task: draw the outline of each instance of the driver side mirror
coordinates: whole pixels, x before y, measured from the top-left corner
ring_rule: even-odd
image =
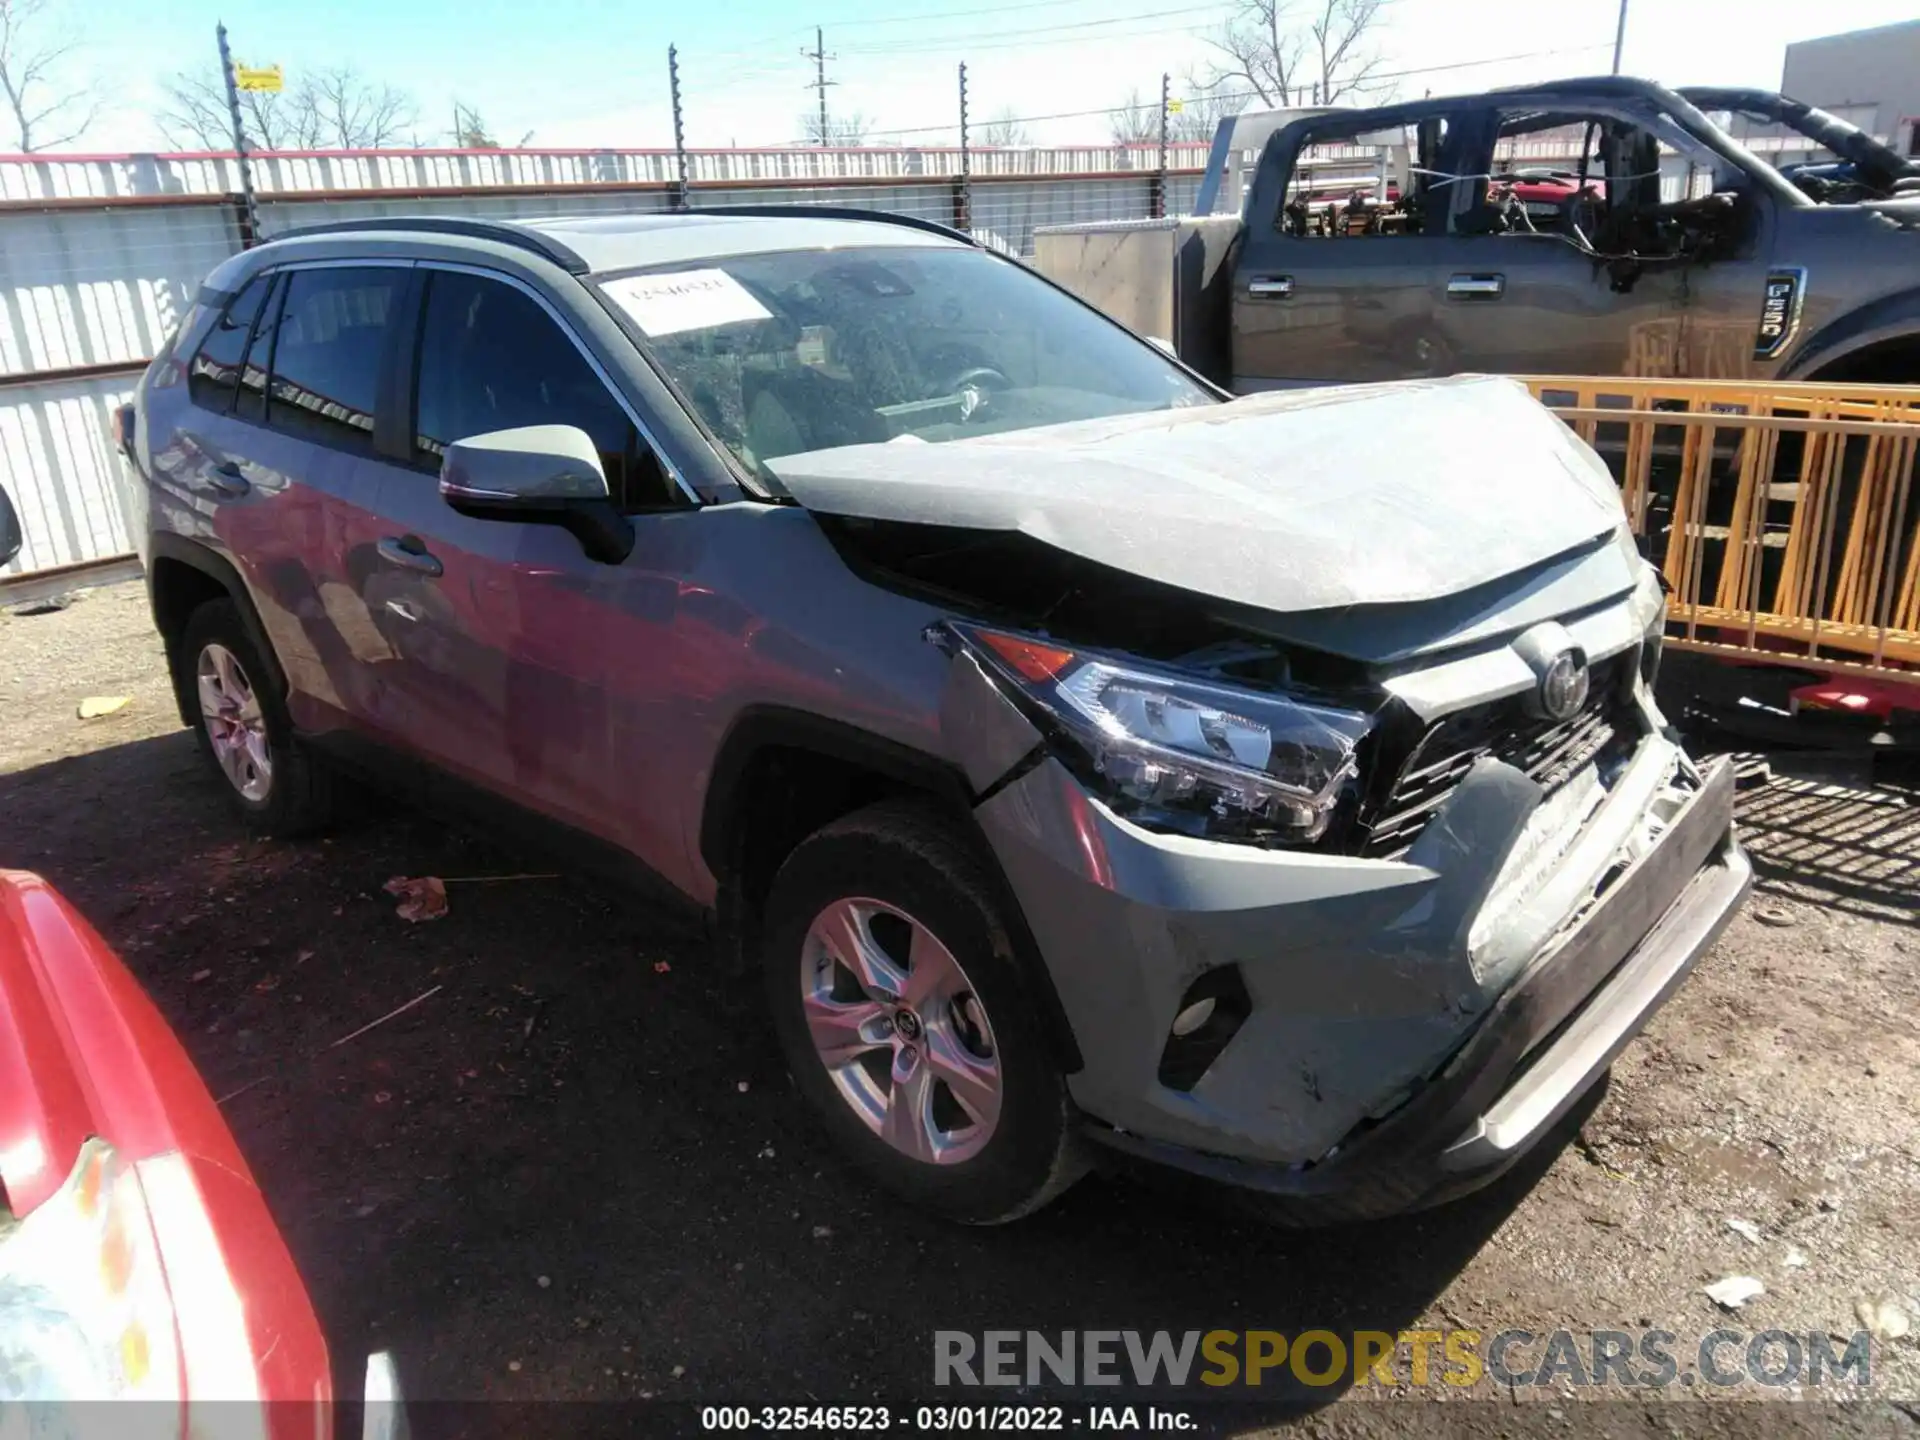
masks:
[[[0,566],[10,563],[23,547],[23,535],[18,515],[5,487],[0,486]]]
[[[573,425],[541,425],[488,432],[451,443],[445,449],[439,483],[440,495],[452,509],[471,518],[559,525],[575,535],[588,557],[604,563],[620,563],[630,554],[635,540],[631,524],[614,506],[600,456],[590,436]]]

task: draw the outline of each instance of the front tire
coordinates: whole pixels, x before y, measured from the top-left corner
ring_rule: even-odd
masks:
[[[333,813],[331,779],[294,735],[284,703],[273,682],[274,671],[259,652],[232,600],[203,603],[188,619],[175,663],[197,719],[194,729],[197,745],[218,775],[227,798],[248,826],[261,834],[284,838],[306,833],[323,826]]]
[[[1083,1173],[1066,1088],[1025,991],[982,859],[938,815],[915,803],[889,802],[864,809],[821,830],[795,848],[775,878],[765,916],[764,976],[774,1024],[796,1084],[841,1148],[885,1188],[918,1205],[967,1224],[1010,1222],[1048,1203]]]

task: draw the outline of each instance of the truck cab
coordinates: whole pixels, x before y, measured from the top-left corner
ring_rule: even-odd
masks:
[[[1376,108],[1240,117],[1222,123],[1193,218],[1184,220],[1219,258],[1217,273],[1174,287],[1173,340],[1183,357],[1235,391],[1486,372],[1902,382],[1920,378],[1920,167],[1824,113],[1764,92],[1676,92],[1642,80],[1605,76]],[[1709,117],[1709,109],[1791,133],[1794,146],[1833,163],[1771,165]],[[1039,236],[1039,268],[1087,297],[1062,236]],[[1261,140],[1227,241],[1210,215],[1232,207],[1241,172]]]

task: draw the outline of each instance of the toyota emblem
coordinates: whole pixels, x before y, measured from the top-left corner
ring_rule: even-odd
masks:
[[[1566,720],[1581,710],[1588,699],[1590,680],[1588,667],[1578,652],[1569,650],[1558,655],[1541,676],[1538,693],[1540,708],[1550,718],[1557,721]]]

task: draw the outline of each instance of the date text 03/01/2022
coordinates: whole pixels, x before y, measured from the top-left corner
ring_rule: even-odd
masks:
[[[1198,1428],[1191,1415],[1183,1410],[1150,1405],[979,1405],[921,1405],[909,1410],[880,1405],[704,1406],[699,1413],[702,1430],[743,1432],[798,1431],[847,1432],[901,1430],[924,1433],[965,1432],[1000,1432],[1134,1431],[1183,1432]]]

